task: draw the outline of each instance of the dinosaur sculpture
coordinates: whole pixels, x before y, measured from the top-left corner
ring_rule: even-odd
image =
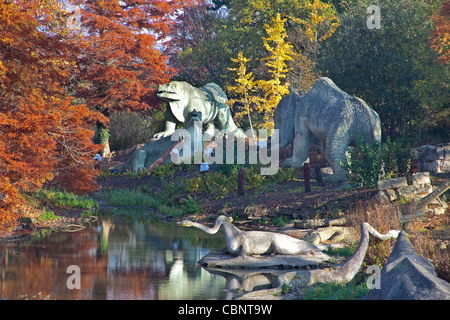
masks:
[[[181,140],[175,141],[170,136],[156,139],[137,147],[135,151],[131,155],[124,163],[111,169],[120,172],[125,172],[128,170],[138,174],[142,170],[146,171],[150,170],[149,175],[154,166],[166,163],[170,163],[171,159],[168,155],[172,149],[176,147],[180,151],[184,151],[190,144],[190,154],[185,158],[190,160],[191,156],[203,152],[203,143],[202,139],[195,139],[196,136],[202,136],[201,127],[194,124],[201,121],[201,113],[193,109],[187,116],[187,119],[185,129],[179,132],[190,132],[184,137],[177,137]],[[184,156],[185,155],[180,153],[180,163]],[[194,136],[194,140],[190,138]],[[187,143],[187,147],[183,145]]]
[[[170,83],[158,86],[157,96],[169,103],[169,108],[167,108],[165,118],[165,131],[156,134],[154,138],[160,138],[170,136],[175,130],[177,121],[185,124],[188,114],[195,109],[202,113],[202,122],[206,127],[206,133],[213,137],[215,133],[215,129],[214,120],[220,130],[233,133],[237,138],[245,138],[246,136],[243,131],[236,126],[231,115],[230,109],[227,104],[228,100],[225,93],[217,84],[211,83],[207,84],[200,88],[195,87],[186,82],[172,81]]]
[[[295,255],[313,252],[321,252],[319,248],[312,244],[302,240],[294,238],[284,234],[262,231],[243,231],[232,225],[232,218],[222,215],[216,219],[214,227],[210,228],[198,223],[186,220],[179,223],[180,226],[189,227],[196,227],[209,234],[216,234],[220,228],[222,228],[228,253],[234,256],[259,255],[272,253],[286,255]]]
[[[290,140],[294,139],[292,157],[284,161],[282,165],[301,168],[308,159],[310,143],[314,137],[324,146],[325,155],[333,170],[333,174],[327,180],[338,181],[346,180],[348,173],[340,166],[339,161],[344,162],[346,149],[350,145],[354,146],[361,136],[368,143],[381,142],[381,124],[379,115],[362,100],[351,96],[341,90],[328,78],[323,78],[318,80],[310,91],[301,97],[294,92],[290,94],[291,98],[287,97],[279,103],[275,117],[275,127],[280,129],[281,142],[280,147],[284,147]]]

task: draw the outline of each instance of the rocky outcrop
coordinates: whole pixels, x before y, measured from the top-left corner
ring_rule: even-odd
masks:
[[[411,184],[408,184],[406,177],[402,177],[389,179],[378,182],[378,192],[376,196],[378,200],[384,203],[392,202],[397,200],[401,200],[401,202],[408,202],[421,199],[425,197],[433,192],[433,188],[431,184],[430,176],[428,172],[421,172],[411,175]],[[444,214],[448,207],[446,202],[437,197],[422,209],[426,211],[432,210],[434,214]]]
[[[442,279],[438,278],[434,266],[432,262],[422,257],[414,251],[407,237],[406,233],[402,231],[399,236],[388,260],[381,272],[379,289],[372,288],[365,298],[371,300],[450,300],[450,283]]]
[[[421,171],[433,173],[441,173],[450,172],[450,141],[449,143],[441,144],[433,146],[429,145],[422,146],[414,149],[415,157],[418,163],[418,171]]]

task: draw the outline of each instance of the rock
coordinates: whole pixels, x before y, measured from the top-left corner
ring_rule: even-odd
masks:
[[[418,162],[418,171],[424,171],[434,173],[446,172],[450,172],[450,143],[446,143],[433,146],[427,145],[419,147],[415,149],[415,157]]]
[[[433,191],[432,187],[429,183],[428,185],[411,185],[396,189],[399,195],[399,196],[404,198],[407,200],[411,200],[417,198],[417,197],[421,198],[429,194]]]
[[[407,237],[406,233],[402,231],[399,236],[388,260],[381,272],[380,279],[380,289],[372,288],[364,299],[375,300],[450,300],[450,283],[442,279],[438,278],[434,266],[432,262],[422,257],[414,251]]]
[[[302,268],[310,266],[317,266],[331,259],[331,257],[321,252],[311,252],[306,254],[296,255],[271,255],[249,256],[243,256],[234,257],[228,254],[216,253],[209,253],[200,259],[197,263],[206,268],[240,269],[238,268],[250,269],[273,268],[280,268],[284,269],[295,268]]]
[[[391,202],[397,199],[398,197],[397,192],[395,190],[389,189],[384,191],[389,201],[391,201]]]
[[[345,225],[347,221],[345,217],[341,217],[343,218],[323,219],[315,219],[299,220],[295,220],[294,223],[294,228],[303,229],[317,228],[321,227],[336,226],[340,226]]]
[[[406,177],[400,177],[398,178],[393,178],[385,180],[379,181],[378,182],[378,189],[381,190],[394,189],[408,186],[407,182]]]
[[[429,172],[419,172],[417,173],[416,173],[411,176],[411,180],[412,184],[419,185],[431,185],[431,182]]]

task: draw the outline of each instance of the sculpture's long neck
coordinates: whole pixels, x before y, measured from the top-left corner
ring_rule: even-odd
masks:
[[[227,236],[235,237],[238,235],[243,233],[243,231],[242,231],[233,225],[229,222],[227,222],[222,224],[222,229],[226,237]]]
[[[205,226],[201,224],[193,222],[192,225],[193,226],[209,234],[216,234],[220,228],[221,224],[221,223],[216,221],[215,225],[211,228]]]

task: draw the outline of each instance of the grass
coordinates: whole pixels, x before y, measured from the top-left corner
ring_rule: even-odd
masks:
[[[306,289],[304,295],[304,300],[354,300],[362,298],[369,290],[365,282],[358,285],[354,285],[350,283],[342,284],[331,283],[321,284],[314,285]]]
[[[173,217],[179,217],[186,214],[196,214],[202,212],[202,208],[193,197],[189,196],[185,199],[182,199],[181,204],[177,206],[170,206],[165,204],[164,198],[160,197],[155,197],[146,193],[138,191],[125,189],[126,190],[112,190],[104,194],[107,205],[112,206],[134,208],[149,208],[157,210],[159,213]]]
[[[80,196],[73,193],[58,190],[50,189],[42,189],[32,195],[33,197],[48,205],[53,205],[62,207],[66,207],[84,209],[96,209],[99,205],[90,197],[84,196]]]

